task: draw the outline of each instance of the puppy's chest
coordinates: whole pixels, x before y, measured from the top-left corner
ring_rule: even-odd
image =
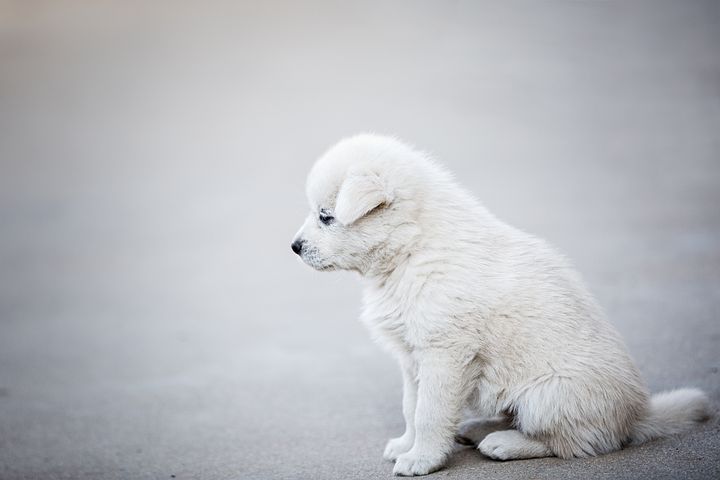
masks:
[[[371,289],[365,290],[363,312],[361,318],[362,322],[367,326],[375,339],[388,346],[410,351],[422,335],[418,327],[419,319],[419,313],[416,304],[397,292],[391,292],[380,289]]]

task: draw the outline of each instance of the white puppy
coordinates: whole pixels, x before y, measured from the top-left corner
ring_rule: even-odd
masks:
[[[509,428],[486,435],[477,448],[485,455],[501,460],[551,456],[566,458],[598,455],[681,431],[709,415],[707,396],[697,389],[676,390],[651,397],[616,330],[608,323],[571,264],[545,242],[501,222],[455,182],[449,173],[422,153],[394,139],[375,135],[360,135],[340,141],[317,161],[306,180],[311,212],[291,246],[307,264],[319,270],[344,269],[360,272],[365,283],[363,320],[375,337],[397,357],[403,374],[403,412],[406,424],[405,434],[388,442],[384,457],[395,461],[395,475],[423,475],[442,467],[451,451],[463,410],[469,409],[479,416],[507,418]]]

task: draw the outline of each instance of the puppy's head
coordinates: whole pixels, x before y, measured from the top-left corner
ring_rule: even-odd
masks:
[[[306,187],[310,208],[310,213],[292,243],[292,248],[306,264],[318,270],[330,270],[335,269],[354,270],[366,274],[374,270],[387,270],[392,268],[392,262],[402,247],[410,242],[415,227],[413,220],[413,202],[407,200],[407,190],[400,181],[403,176],[403,160],[415,152],[394,139],[372,135],[360,135],[342,141],[334,146],[316,162],[309,174]]]

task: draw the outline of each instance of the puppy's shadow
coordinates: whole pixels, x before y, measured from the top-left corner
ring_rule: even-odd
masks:
[[[476,447],[489,434],[496,431],[511,429],[512,427],[510,418],[505,417],[497,417],[493,418],[476,418],[467,420],[461,423],[458,428],[458,432],[455,437],[456,443],[463,446]]]

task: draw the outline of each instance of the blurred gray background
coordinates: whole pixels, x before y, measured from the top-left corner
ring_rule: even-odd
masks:
[[[337,139],[363,130],[395,134],[435,154],[503,220],[546,238],[571,257],[623,336],[653,392],[678,386],[701,386],[718,406],[720,391],[720,1],[305,2],[0,1],[0,477],[4,479],[268,479],[391,478],[392,465],[380,457],[386,440],[402,432],[400,375],[392,359],[375,346],[357,320],[361,289],[353,274],[319,274],[300,264],[288,246],[307,211],[303,179],[313,160]],[[437,478],[719,478],[720,426],[715,419],[686,435],[588,460],[547,459],[497,463],[471,450],[460,451]]]

